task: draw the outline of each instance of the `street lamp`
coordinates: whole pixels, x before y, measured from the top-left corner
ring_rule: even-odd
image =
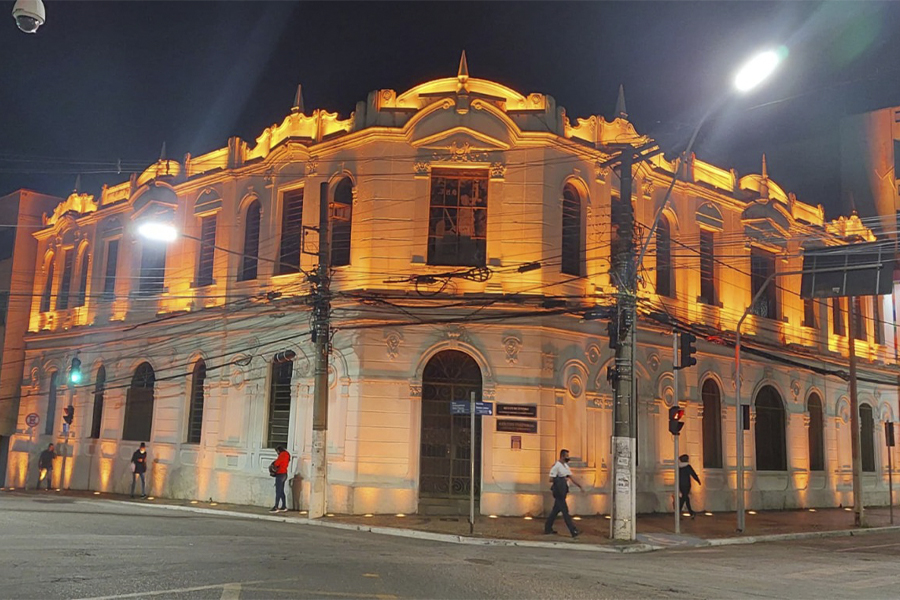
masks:
[[[616,349],[616,361],[622,360],[625,374],[619,381],[616,393],[616,407],[623,400],[618,389],[632,389],[625,401],[632,405],[626,408],[629,414],[633,414],[634,392],[634,359],[635,329],[637,325],[637,286],[636,276],[683,167],[690,156],[695,142],[702,127],[711,114],[720,107],[729,96],[729,91],[707,108],[691,134],[688,144],[676,165],[672,178],[634,263],[630,263],[630,256],[617,271],[620,293],[617,300],[619,313],[628,315],[625,321],[625,335],[620,337]],[[738,72],[734,80],[734,91],[747,92],[756,87],[771,75],[787,54],[786,48],[761,53],[745,64]],[[614,517],[612,526],[613,536],[618,539],[635,539],[635,529],[633,520],[635,501],[634,485],[622,485],[622,491],[615,493],[613,499]],[[617,428],[613,441],[614,455],[613,459],[616,470],[627,468],[628,473],[623,479],[626,483],[634,477],[634,455],[629,444],[618,444],[620,435]],[[624,170],[628,169],[628,193],[623,183],[622,198],[627,202],[630,197],[630,167],[634,149],[627,149],[627,160],[623,160],[623,182],[626,176]],[[739,425],[737,448],[738,474],[742,473],[742,439]],[[633,441],[633,429],[630,423],[623,429]],[[678,459],[676,454],[674,462],[675,480],[678,481]],[[738,492],[738,502],[742,512],[743,506],[742,492]],[[679,391],[674,389],[674,399],[677,404]],[[738,396],[736,413],[740,414],[740,400]],[[627,508],[619,505],[627,502]]]

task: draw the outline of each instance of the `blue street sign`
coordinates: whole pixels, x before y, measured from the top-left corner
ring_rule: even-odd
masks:
[[[451,402],[451,415],[466,415],[470,414],[470,406],[471,402],[467,400],[455,400]],[[475,408],[476,416],[493,416],[493,402],[487,402],[477,401],[475,404]]]

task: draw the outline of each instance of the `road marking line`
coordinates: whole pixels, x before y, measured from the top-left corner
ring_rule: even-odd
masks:
[[[241,592],[241,583],[230,583],[223,586],[222,594],[219,600],[239,600]]]
[[[111,595],[109,596],[91,597],[80,599],[83,600],[116,600],[128,598],[136,598],[141,597],[167,595],[214,589],[221,588],[232,584],[221,584],[198,586],[155,591],[147,591],[135,593]],[[268,582],[272,580],[258,580],[239,583],[236,585],[250,585]]]
[[[364,573],[363,575],[364,577],[373,578],[380,578],[380,575],[376,573]]]
[[[376,599],[374,600],[399,600],[399,596],[391,594],[369,594],[312,590],[301,590],[296,588],[290,589],[262,587],[257,587],[253,586],[253,591],[257,591],[276,592],[307,595],[311,595],[314,597],[331,596],[345,598]]]
[[[886,544],[866,546],[858,546],[846,548],[839,549],[834,552],[841,552],[856,551],[872,549],[877,548],[882,548],[900,546],[900,543],[889,543],[891,544]]]

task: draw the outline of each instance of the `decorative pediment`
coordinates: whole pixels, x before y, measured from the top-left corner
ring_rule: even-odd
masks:
[[[46,219],[45,226],[52,226],[60,222],[65,215],[71,215],[77,217],[96,211],[98,207],[92,195],[84,193],[72,193],[65,201],[57,205],[52,214]]]
[[[157,216],[164,214],[171,214],[177,208],[178,202],[178,198],[173,188],[165,183],[154,182],[153,184],[140,189],[137,193],[132,203],[134,212],[132,217],[137,218],[138,217]]]
[[[787,214],[783,206],[770,200],[771,201],[758,201],[751,204],[743,211],[741,219],[748,235],[754,236],[754,233],[767,237],[782,238],[789,237],[792,222],[792,218]]]

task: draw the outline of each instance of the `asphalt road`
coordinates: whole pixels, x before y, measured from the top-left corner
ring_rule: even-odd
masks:
[[[900,587],[897,565],[900,554],[900,534],[883,534],[744,546],[695,548],[626,555],[578,551],[457,545],[308,526],[171,511],[144,505],[69,498],[52,493],[41,495],[0,494],[0,598],[173,598],[178,599],[347,598],[351,599],[434,598],[787,598],[896,598]]]

